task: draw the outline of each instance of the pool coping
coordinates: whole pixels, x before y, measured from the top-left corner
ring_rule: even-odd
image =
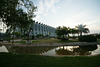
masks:
[[[4,42],[0,42],[0,45],[6,45],[19,46],[82,46],[91,45],[95,45],[100,44],[100,42],[77,42],[65,43],[13,43],[15,44]]]

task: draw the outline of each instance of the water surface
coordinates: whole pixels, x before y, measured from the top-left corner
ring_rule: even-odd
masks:
[[[92,46],[59,46],[61,47],[53,46],[0,46],[0,52],[9,52],[15,54],[26,54],[41,55],[56,56],[77,56],[92,55],[96,55],[100,54],[100,45],[96,45]]]

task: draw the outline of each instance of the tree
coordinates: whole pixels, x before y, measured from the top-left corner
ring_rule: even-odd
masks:
[[[68,28],[64,26],[63,27],[59,26],[58,28],[57,26],[56,32],[55,32],[59,38],[63,39],[67,39],[66,38],[68,39],[67,35],[69,35],[70,31],[69,28]]]
[[[86,27],[86,25],[81,24],[75,27],[78,29],[80,36],[82,36],[82,33],[89,33],[89,29],[84,27]]]
[[[78,30],[76,28],[72,28],[71,30],[70,28],[70,32],[73,36],[74,37],[77,32],[78,34]]]
[[[57,27],[55,32],[59,38],[60,37],[61,37],[62,34],[61,29],[62,29],[60,25],[59,27]]]
[[[89,33],[90,32],[88,28],[84,28],[84,32],[83,30],[84,33]]]
[[[19,21],[18,20],[20,17],[21,20],[20,16],[25,16],[25,15],[19,15],[22,14],[18,11],[21,11],[23,14],[23,12],[27,14],[26,15],[27,18],[28,16],[28,20],[32,19],[32,17],[35,17],[34,12],[36,11],[36,7],[34,5],[32,1],[26,0],[0,0],[0,18],[2,18],[3,22],[8,26],[9,26],[13,27],[11,26],[16,27],[12,25],[16,25],[20,23],[18,23]],[[22,11],[25,10],[28,10],[26,11]],[[23,23],[24,25],[24,22],[20,22]],[[21,8],[22,10],[20,10]],[[18,18],[18,17],[19,17],[19,18]]]
[[[31,21],[34,16],[35,18],[34,12],[36,11],[36,7],[34,5],[32,1],[26,0],[0,0],[0,19],[1,17],[3,21],[7,26],[8,28],[10,25],[11,30],[9,31],[12,32],[10,31],[15,32],[16,27],[20,27],[19,26],[23,29],[24,27],[25,29],[30,25],[30,21]],[[25,11],[26,10],[28,11]]]

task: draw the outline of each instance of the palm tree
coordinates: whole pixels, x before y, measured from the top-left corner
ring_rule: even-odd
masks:
[[[88,28],[84,28],[84,32],[83,30],[84,33],[89,33],[90,32]]]
[[[78,32],[78,30],[76,28],[72,28],[71,27],[70,32],[73,36],[74,38],[75,34],[77,34]]]
[[[81,24],[75,27],[78,29],[80,36],[82,36],[82,33],[89,33],[89,29],[84,27],[86,27],[86,25]]]

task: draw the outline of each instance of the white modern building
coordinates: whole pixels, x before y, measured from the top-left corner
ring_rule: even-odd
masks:
[[[0,33],[5,33],[7,29],[7,25],[4,23],[3,22],[1,18],[0,20]]]
[[[39,22],[32,22],[34,23],[29,26],[34,30],[30,32],[30,35],[33,35],[34,33],[35,36],[39,34],[42,34],[44,36],[48,36],[46,35],[54,37],[56,36],[55,32],[56,28],[50,26]],[[7,25],[2,22],[2,19],[0,19],[0,33],[5,33],[7,29]],[[16,32],[20,32],[20,29],[18,28],[16,28]]]
[[[31,26],[33,30],[33,31],[30,33],[35,35],[42,34],[44,36],[49,35],[50,36],[54,36],[55,37],[56,36],[55,32],[56,28],[50,26],[42,23],[36,22],[34,22],[32,26],[31,24]]]

